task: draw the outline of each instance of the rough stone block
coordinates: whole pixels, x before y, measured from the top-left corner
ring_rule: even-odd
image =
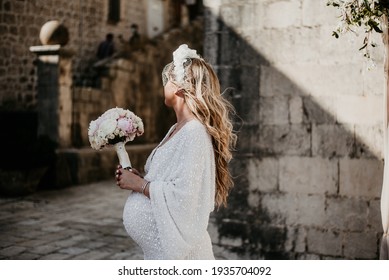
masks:
[[[273,66],[285,76],[292,81],[296,86],[300,88],[300,91],[307,95],[316,96],[330,96],[355,95],[363,95],[363,81],[359,64],[352,64],[352,63],[341,65],[321,65],[314,63],[306,63],[302,64],[292,63],[281,63],[279,62]]]
[[[306,248],[306,240],[307,232],[305,228],[301,227],[288,227],[287,230],[287,239],[285,245],[285,250],[287,251],[301,253],[305,252]]]
[[[224,2],[223,0],[203,0],[203,5],[209,9],[215,9],[217,10],[220,6],[222,4],[221,2],[225,3]]]
[[[267,125],[288,124],[289,120],[289,114],[288,97],[282,96],[277,96],[273,97],[260,97],[259,110],[260,122]]]
[[[325,200],[324,196],[317,195],[295,194],[264,194],[262,200],[262,206],[264,211],[269,214],[269,217],[276,222],[284,223],[288,226],[302,225],[303,226],[321,226],[326,220],[324,211],[325,207]]]
[[[318,51],[323,43],[320,39],[320,35],[319,28],[311,26],[307,28],[297,28],[291,32],[294,36],[294,37],[299,39],[292,40],[290,44],[286,48],[286,50],[289,55],[294,63],[303,64],[311,63],[315,64],[320,60],[321,56],[320,52]],[[285,31],[290,32],[289,29]]]
[[[283,251],[285,250],[285,244],[287,236],[287,231],[284,225],[270,225],[266,224],[260,228],[258,233],[261,244],[261,251],[266,252],[267,258],[271,259],[278,258],[282,257],[284,255]]]
[[[220,11],[221,19],[225,24],[232,28],[239,28],[241,25],[241,17],[243,16],[241,10],[241,6],[235,5],[221,5],[220,7]]]
[[[205,51],[204,56],[211,65],[217,65],[218,61],[218,51],[217,53],[218,40],[217,33],[205,33],[204,36],[204,49]]]
[[[342,254],[342,242],[343,234],[338,232],[310,228],[308,231],[307,236],[307,251],[310,253],[316,253],[321,255],[325,255],[338,256]]]
[[[299,95],[300,91],[296,84],[281,72],[275,68],[270,66],[265,66],[261,65],[260,70],[260,93],[259,91],[260,96],[269,96],[292,95]]]
[[[270,65],[274,65],[278,68],[281,66],[289,66],[294,65],[307,66],[320,60],[321,57],[319,52],[314,48],[320,48],[319,33],[314,30],[320,28],[286,28],[284,29],[264,29],[258,30],[253,34],[257,37],[252,39],[252,45],[266,60]]]
[[[287,215],[287,221],[286,219],[288,225],[299,224],[305,226],[319,226],[323,223],[325,219],[324,208],[324,197],[319,195],[304,195],[296,194],[294,197],[292,194],[291,198],[295,198],[289,204],[296,204],[292,206],[292,212]]]
[[[240,37],[236,38],[236,42],[234,47],[233,50],[238,58],[238,63],[242,65],[254,67],[259,67],[259,65],[268,64],[266,57],[253,46],[253,41],[257,40],[256,39],[256,34],[244,35],[238,35],[240,36],[244,36],[245,44],[241,44],[241,39]],[[234,63],[229,62],[228,64],[232,64]],[[255,77],[259,79],[259,76]]]
[[[271,65],[276,62],[273,58],[277,56],[273,53],[280,48],[272,39],[278,37],[278,33],[283,34],[280,30],[270,29],[258,29],[254,31],[250,30],[250,35],[252,36],[251,47],[255,49],[261,56],[263,56],[266,61],[263,65]],[[244,36],[248,36],[247,31],[243,29]],[[282,56],[287,60],[289,58],[286,56]],[[276,55],[283,55],[281,53]],[[280,39],[282,42],[281,38]]]
[[[362,66],[367,59],[363,56],[362,52],[358,51],[361,46],[363,39],[363,33],[362,28],[359,33],[357,29],[357,35],[351,32],[343,34],[339,39],[337,39],[331,35],[335,29],[339,21],[334,21],[328,22],[328,25],[323,25],[319,27],[320,41],[322,42],[326,42],[325,44],[321,44],[318,51],[321,55],[319,62],[320,65],[347,65],[352,61],[360,72]]]
[[[276,191],[278,186],[278,160],[273,158],[264,158],[260,159],[253,159],[249,160],[248,165],[248,174],[249,188],[250,192],[260,191],[261,192],[267,192]]]
[[[339,19],[337,15],[339,11],[335,8],[331,6],[332,7],[327,7],[325,1],[321,1],[303,0],[302,3],[302,14],[303,12],[302,24],[305,26],[313,26],[331,24],[335,26]]]
[[[255,209],[259,206],[261,197],[259,193],[257,192],[250,192],[247,197],[247,203],[250,208]]]
[[[363,78],[363,84],[364,88],[363,89],[364,95],[374,95],[379,96],[383,99],[385,79],[384,71],[384,67],[382,61],[384,61],[380,59],[375,55],[374,54],[375,63],[376,61],[376,66],[370,69],[368,69],[368,62],[364,60],[364,66],[366,66],[362,68]],[[382,46],[378,46],[378,50],[382,53],[384,53],[383,49],[382,51]],[[378,86],[378,85],[382,85],[383,86]]]
[[[280,190],[285,192],[292,193],[317,194],[335,194],[337,191],[337,181],[338,173],[337,160],[332,160],[319,158],[297,157],[280,158],[279,177]]]
[[[256,124],[252,124],[254,125],[241,125],[243,126],[239,129],[238,136],[238,140],[236,148],[238,150],[243,154],[249,153],[253,153],[256,148],[256,143],[258,143],[258,127],[260,127]]]
[[[286,203],[287,198],[287,194],[276,193],[272,192],[274,193],[267,193],[262,196],[261,204],[260,204],[262,208],[262,212],[266,214],[269,220],[274,224],[281,224],[285,223],[288,210],[289,209],[286,209],[291,207]]]
[[[81,100],[81,96],[82,88],[78,87],[74,87],[73,90],[73,101],[77,102],[77,101]]]
[[[355,142],[354,138],[353,127],[347,127],[339,125],[328,125],[325,124],[321,125],[313,125],[312,132],[312,156],[321,156],[327,158],[348,156],[352,156],[355,151],[354,148]]]
[[[303,111],[303,105],[302,98],[297,96],[296,96],[289,98],[289,117],[290,123],[295,124],[301,124],[303,121],[304,112]]]
[[[368,212],[367,221],[368,227],[372,230],[378,232],[383,232],[383,229],[381,217],[381,201],[379,200],[373,200],[369,202]]]
[[[301,155],[301,156],[305,156],[310,154],[311,143],[310,136],[310,125],[268,125],[260,127],[259,143],[258,144],[259,148],[263,154]]]
[[[245,95],[245,97],[250,97],[252,100],[249,101],[253,102],[258,99],[258,91],[260,80],[259,82],[260,72],[260,68],[256,65],[249,65],[247,66],[242,66],[238,68],[240,76],[241,88]]]
[[[327,124],[336,124],[336,116],[335,101],[333,97],[325,96],[308,96],[303,98],[304,122],[304,123]]]
[[[12,25],[16,24],[16,18],[17,18],[15,14],[8,13],[4,13],[3,16],[3,22],[8,24]],[[34,32],[36,28],[30,27],[30,30],[32,30],[34,29]],[[36,34],[38,33],[34,33],[32,34]]]
[[[383,165],[382,161],[373,159],[340,159],[340,172],[339,191],[340,195],[355,197],[379,198],[381,193],[382,182],[383,174]]]
[[[353,259],[374,259],[378,257],[378,246],[377,237],[374,232],[351,232],[346,234],[345,233],[343,244],[344,242],[344,253],[343,253],[346,258]]]
[[[342,197],[328,197],[326,200],[326,210],[327,222],[324,226],[327,228],[340,231],[360,231],[366,228],[367,222],[368,209],[368,205],[367,201],[359,199]]]
[[[301,12],[300,1],[293,0],[291,1],[278,1],[269,3],[265,8],[265,28],[287,28],[293,26],[297,26],[301,24]]]
[[[82,102],[90,102],[91,100],[91,91],[86,88],[83,88],[81,92],[81,96]]]
[[[204,0],[203,3],[205,8],[204,11],[204,29],[205,33],[211,33],[219,31],[218,18],[220,10],[218,6],[214,8],[214,9],[206,4]],[[207,49],[203,49],[205,50],[205,53],[207,53]],[[211,2],[215,2],[213,1],[208,1]]]
[[[246,1],[246,2],[241,8],[241,14],[242,12],[241,21],[241,28],[248,28],[252,30],[256,29],[257,30],[262,28],[264,24],[265,10],[262,3],[258,3],[257,1],[253,1],[253,3],[250,3]]]
[[[340,123],[363,124],[375,125],[381,123],[383,114],[382,98],[379,96],[345,96],[339,95],[336,100],[337,116],[337,121]]]
[[[297,228],[297,235],[295,240],[293,252],[299,252],[301,253],[306,251],[307,244],[306,238],[307,234],[307,230],[305,228],[301,227]]]
[[[95,102],[101,101],[108,94],[104,94],[104,92],[100,91],[100,90],[88,88],[89,89],[84,89],[89,92],[90,101]]]
[[[383,127],[382,123],[374,125],[358,125],[360,124],[355,125],[356,149],[356,157],[361,158],[372,158],[383,159],[384,150],[383,137]]]
[[[91,102],[86,102],[88,103],[84,103],[84,111],[89,113],[94,112],[98,112],[99,117],[103,112],[103,111],[96,110],[96,108],[95,104]]]

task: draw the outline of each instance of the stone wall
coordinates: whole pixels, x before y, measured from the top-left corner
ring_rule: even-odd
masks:
[[[68,1],[56,0],[43,3],[32,1],[0,1],[0,27],[3,31],[0,51],[3,55],[0,59],[0,107],[1,123],[7,122],[8,126],[33,123],[28,129],[19,132],[5,142],[10,143],[28,143],[28,148],[24,144],[23,156],[29,155],[25,160],[28,167],[35,167],[38,163],[49,169],[40,181],[36,180],[40,187],[53,188],[86,183],[111,178],[118,161],[115,153],[111,148],[100,151],[93,151],[89,146],[87,134],[89,123],[108,109],[116,106],[130,109],[140,116],[145,124],[145,134],[127,146],[133,165],[142,170],[142,166],[151,150],[164,135],[174,121],[173,112],[164,106],[161,73],[163,66],[172,60],[172,53],[181,43],[185,43],[201,51],[203,40],[203,25],[201,19],[190,26],[182,25],[146,42],[141,49],[132,52],[125,48],[121,49],[104,65],[99,89],[89,87],[84,83],[89,77],[80,81],[80,77],[92,72],[96,46],[101,40],[96,34],[105,36],[105,32],[112,32],[116,35],[123,34],[124,39],[128,38],[129,27],[134,21],[139,24],[141,34],[145,28],[145,15],[146,1],[141,0],[121,1],[121,21],[115,25],[106,23],[107,1]],[[69,28],[70,40],[67,46],[41,46],[38,37],[41,25],[52,18],[62,21]],[[11,165],[8,156],[0,159],[0,168]],[[1,174],[3,179],[7,176],[12,179],[12,175],[8,170]],[[168,10],[173,1],[164,1],[164,8]],[[12,164],[12,168],[18,171],[19,163]],[[30,78],[24,80],[25,67]],[[23,85],[24,81],[31,86],[28,90]],[[24,28],[29,28],[29,33],[23,33]],[[167,20],[174,15],[167,13]],[[176,21],[166,21],[172,24],[177,25]],[[23,188],[23,182],[16,182]],[[44,139],[37,140],[37,135]]]
[[[380,217],[380,194],[382,179],[382,93],[384,82],[382,59],[383,46],[373,51],[378,65],[371,71],[366,70],[368,65],[358,50],[362,43],[362,36],[347,35],[337,40],[330,35],[337,24],[337,10],[326,6],[324,1],[300,0],[261,0],[254,1],[223,0],[219,1],[204,1],[206,8],[205,41],[205,56],[215,65],[223,87],[233,87],[230,97],[239,114],[235,125],[239,132],[239,142],[231,168],[235,178],[235,187],[230,196],[228,208],[218,211],[215,215],[216,224],[212,229],[213,235],[221,250],[226,250],[235,258],[298,259],[378,259],[378,240],[382,232]]]
[[[120,1],[120,22],[113,24],[108,22],[108,0],[87,0],[79,1],[73,0],[21,1],[2,0],[0,4],[0,32],[1,36],[0,49],[0,110],[34,110],[36,105],[36,70],[33,64],[35,57],[29,51],[30,46],[40,45],[39,37],[40,29],[44,23],[50,20],[57,20],[63,23],[69,30],[70,39],[67,48],[75,52],[73,64],[74,84],[83,85],[88,79],[89,74],[88,70],[94,63],[98,44],[105,39],[106,33],[110,32],[114,34],[116,47],[120,49],[122,45],[117,36],[121,35],[126,42],[131,34],[130,27],[133,22],[138,24],[141,35],[145,34],[146,28],[146,2],[142,0],[132,0]],[[165,4],[166,10],[172,2],[167,0]],[[166,18],[175,16],[166,12]],[[171,27],[166,25],[167,30]]]
[[[35,86],[36,81],[33,61],[35,57],[29,51],[30,46],[40,45],[39,34],[41,26],[49,20],[55,19],[61,21],[69,29],[70,39],[67,47],[79,53],[75,59],[74,66],[76,70],[75,74],[81,75],[76,71],[83,72],[90,59],[94,59],[97,46],[104,38],[107,31],[128,36],[130,24],[134,21],[143,23],[143,12],[139,12],[135,9],[122,8],[123,13],[121,22],[117,25],[107,25],[107,1],[102,0],[94,1],[76,1],[57,0],[53,1],[1,1],[0,12],[2,16],[0,22],[0,29],[2,36],[2,42],[0,46],[1,59],[0,64],[0,82],[2,94],[0,96],[0,107],[10,110],[21,109],[33,109],[36,103]],[[132,0],[130,1],[121,1],[126,5],[137,6],[139,1]]]

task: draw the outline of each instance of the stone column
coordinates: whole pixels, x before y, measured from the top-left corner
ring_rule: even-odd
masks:
[[[72,61],[72,53],[68,50],[63,49],[60,45],[47,45],[43,46],[31,46],[29,50],[37,55],[36,63],[38,79],[37,80],[37,91],[38,129],[38,136],[46,136],[57,144],[59,148],[71,147],[72,100],[72,77],[71,73]]]

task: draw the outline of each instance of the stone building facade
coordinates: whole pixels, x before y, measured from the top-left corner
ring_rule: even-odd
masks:
[[[115,45],[119,51],[123,43],[122,40],[126,42],[131,35],[130,27],[134,23],[138,25],[141,36],[150,39],[147,31],[150,24],[148,15],[156,4],[160,4],[157,8],[161,10],[162,26],[153,26],[154,30],[160,28],[160,33],[170,29],[180,24],[180,15],[177,9],[177,1],[141,0],[64,0],[34,1],[5,0],[0,2],[0,32],[1,36],[0,51],[0,111],[29,110],[34,110],[36,106],[36,70],[33,62],[35,58],[29,50],[30,46],[40,45],[39,36],[40,30],[43,24],[51,20],[58,20],[68,28],[70,39],[66,47],[76,53],[73,60],[74,78],[75,84],[80,85],[87,84],[90,78],[89,70],[96,61],[96,52],[99,43],[104,40],[107,33],[113,33]],[[123,40],[118,39],[120,34]]]
[[[1,140],[3,146],[16,145],[23,148],[18,149],[25,159],[26,166],[21,170],[15,154],[8,153],[0,159],[0,190],[13,180],[19,189],[12,194],[24,192],[23,180],[14,180],[14,174],[24,178],[27,173],[36,173],[35,168],[39,165],[49,169],[40,181],[38,175],[36,181],[43,187],[53,188],[91,182],[112,177],[112,171],[117,163],[117,157],[113,149],[107,149],[102,152],[91,151],[87,137],[87,131],[90,121],[96,118],[108,109],[117,106],[133,110],[143,119],[145,126],[145,135],[134,141],[134,147],[129,147],[132,161],[135,166],[140,166],[155,144],[161,138],[173,121],[172,114],[163,104],[162,83],[160,74],[165,64],[172,60],[172,51],[182,43],[186,43],[197,49],[202,49],[202,21],[195,21],[189,26],[187,7],[178,1],[142,0],[132,0],[68,1],[57,0],[53,1],[0,1],[0,27],[2,39],[0,45],[0,124],[10,128],[10,136]],[[39,38],[41,26],[48,21],[53,19],[57,20],[67,27],[70,39],[66,46],[40,46]],[[94,67],[97,47],[107,33],[114,33],[117,50],[114,56],[102,65],[102,73],[96,76]],[[128,39],[131,34],[130,27],[134,22],[138,25],[143,44],[141,48],[136,50],[128,48]],[[154,22],[151,12],[159,12],[160,19]],[[21,124],[30,124],[22,130],[18,128]],[[96,77],[99,83],[94,84]],[[31,187],[28,192],[35,189]]]
[[[301,259],[378,259],[379,241],[382,231],[380,212],[380,195],[383,169],[382,112],[384,78],[382,61],[383,45],[373,50],[377,65],[373,70],[367,71],[368,64],[358,51],[363,38],[349,34],[337,40],[330,35],[337,24],[337,10],[325,5],[324,1],[300,0],[251,0],[247,1],[227,0],[213,1],[204,1],[206,14],[205,33],[205,54],[217,68],[223,88],[234,88],[227,91],[238,113],[235,126],[238,131],[239,141],[231,169],[235,177],[235,187],[230,196],[228,208],[218,211],[215,216],[217,222],[212,230],[221,249],[230,249],[232,258]]]

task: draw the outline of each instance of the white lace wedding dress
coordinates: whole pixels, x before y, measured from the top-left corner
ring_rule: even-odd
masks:
[[[126,231],[131,237],[143,250],[145,259],[214,259],[210,237],[207,231],[210,213],[214,208],[215,184],[215,168],[214,153],[211,138],[202,124],[196,120],[192,120],[184,125],[175,135],[161,146],[156,147],[148,158],[145,167],[146,174],[145,179],[151,182],[150,187],[150,199],[139,193],[134,192],[130,194],[124,207],[123,220]],[[173,131],[175,124],[169,131],[165,138]]]

